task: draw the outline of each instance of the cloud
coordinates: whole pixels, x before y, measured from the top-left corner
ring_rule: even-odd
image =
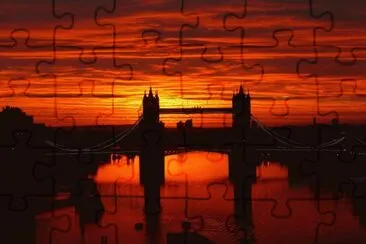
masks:
[[[74,23],[68,15],[59,19],[52,15],[51,0],[40,0],[15,4],[8,0],[0,3],[0,77],[2,84],[21,76],[31,84],[30,90],[41,97],[32,99],[30,109],[36,113],[38,104],[42,103],[45,94],[52,94],[54,87],[42,75],[55,75],[59,92],[63,94],[78,94],[80,85],[97,84],[98,94],[108,96],[112,84],[116,85],[116,92],[121,96],[119,101],[124,108],[123,113],[132,119],[144,91],[150,84],[159,91],[163,107],[173,103],[177,106],[188,102],[208,106],[230,106],[232,91],[242,83],[257,97],[297,97],[300,103],[290,103],[297,112],[297,116],[314,112],[314,97],[318,94],[337,95],[336,83],[343,78],[359,80],[357,90],[360,95],[365,89],[363,79],[363,56],[359,54],[355,66],[347,67],[334,61],[337,56],[353,58],[350,52],[338,53],[335,47],[329,49],[319,48],[319,63],[317,67],[302,63],[299,75],[296,70],[299,59],[313,60],[315,56],[312,48],[314,27],[330,27],[328,16],[318,20],[309,15],[308,1],[250,1],[246,9],[240,0],[221,1],[217,0],[196,1],[186,0],[182,13],[180,1],[166,0],[141,0],[117,1],[116,9],[111,13],[101,10],[100,5],[111,11],[114,1],[83,1],[77,6],[74,1],[56,1],[56,14],[60,16],[68,12],[74,16]],[[366,3],[356,0],[357,9],[350,3],[351,11],[343,11],[343,2],[318,0],[313,7],[314,14],[318,15],[328,10],[333,13],[336,20],[334,32],[318,31],[317,40],[321,45],[330,44],[344,48],[364,45],[365,31],[360,26]],[[84,95],[83,99],[72,99],[72,106],[64,106],[63,111],[67,113],[67,109],[78,111],[91,99],[93,113],[98,114],[105,105],[105,99]],[[348,93],[341,98],[335,98],[332,102],[322,101],[327,108],[345,113],[353,118],[341,104],[345,101],[355,101],[359,110],[365,107],[360,97]],[[253,111],[266,121],[271,100],[253,101]],[[24,28],[29,32],[30,38],[27,43],[27,33],[18,32],[13,34],[17,44],[12,41],[10,34],[15,28]],[[310,73],[322,74],[317,87],[314,79],[299,77]],[[228,17],[225,30],[224,15],[231,13],[239,15],[246,12],[246,18]],[[23,106],[23,98],[6,98],[6,102]],[[39,66],[40,74],[36,73],[36,64],[42,60],[47,60],[49,64]],[[130,64],[134,70],[131,78],[127,67],[121,68],[121,64]],[[274,31],[280,28],[292,29],[274,36]],[[80,112],[80,121],[88,124],[85,113]],[[175,58],[178,62],[168,62],[164,69],[164,61],[168,58]],[[220,60],[219,46],[224,58],[217,63],[208,60]],[[240,26],[244,31],[243,40],[240,35],[240,29],[232,30]],[[180,38],[180,29],[184,24],[182,41]],[[79,61],[96,60],[91,64],[83,63]],[[55,28],[56,26],[74,27],[70,29]],[[297,117],[291,121],[299,122],[301,118]],[[200,21],[196,27],[197,15]],[[41,119],[50,122],[45,116]]]

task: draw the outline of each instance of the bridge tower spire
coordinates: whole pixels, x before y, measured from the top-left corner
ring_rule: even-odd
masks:
[[[243,87],[241,83],[239,90],[239,94],[244,94],[243,89]]]
[[[232,126],[237,129],[241,128],[243,130],[248,130],[250,127],[251,104],[251,98],[248,90],[246,95],[244,92],[244,89],[242,85],[240,85],[239,92],[235,93],[232,98],[232,107],[233,111]]]

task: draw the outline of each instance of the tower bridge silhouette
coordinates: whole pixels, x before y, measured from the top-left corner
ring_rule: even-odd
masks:
[[[243,86],[240,86],[238,91],[232,95],[232,107],[216,108],[164,108],[160,107],[159,94],[153,94],[151,86],[148,93],[144,93],[142,104],[142,113],[130,128],[109,139],[90,147],[79,149],[49,143],[60,150],[55,154],[68,155],[91,154],[100,155],[106,159],[111,154],[140,155],[140,180],[143,185],[146,178],[147,180],[154,172],[154,181],[158,180],[162,185],[164,182],[164,156],[192,151],[207,151],[227,154],[229,159],[229,177],[232,178],[235,173],[244,171],[254,173],[254,169],[263,159],[267,155],[286,155],[321,151],[333,154],[340,151],[338,145],[344,141],[345,137],[343,136],[315,146],[298,143],[290,138],[268,128],[251,114],[251,97],[248,91],[245,95]],[[160,114],[218,114],[216,113],[232,114],[232,126],[223,128],[166,128],[164,124],[160,119]],[[253,121],[258,127],[252,128]]]
[[[339,144],[344,138],[344,136],[334,139],[316,146],[317,147],[296,142],[284,135],[266,127],[251,113],[251,97],[249,93],[245,94],[243,86],[240,86],[239,91],[233,94],[231,107],[205,108],[200,107],[188,108],[174,108],[160,107],[159,98],[158,94],[153,95],[151,86],[148,94],[145,93],[143,97],[143,112],[129,129],[121,132],[113,137],[95,145],[89,147],[79,148],[81,147],[74,148],[53,143],[48,141],[47,143],[59,150],[59,154],[72,154],[84,152],[89,153],[99,154],[115,152],[116,153],[134,153],[139,154],[140,148],[145,146],[148,141],[147,135],[151,134],[155,134],[159,146],[164,147],[167,155],[173,152],[178,152],[197,150],[206,150],[226,153],[233,144],[246,144],[246,146],[255,146],[258,151],[280,151],[289,150],[293,151],[320,150],[324,151],[328,148]],[[160,114],[232,114],[232,126],[224,128],[166,128],[160,118]],[[279,143],[282,147],[276,147]],[[330,152],[335,150],[331,147]],[[255,124],[256,128],[251,127]]]

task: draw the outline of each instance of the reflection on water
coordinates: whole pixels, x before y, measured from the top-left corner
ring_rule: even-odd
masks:
[[[184,182],[185,178],[184,175],[187,175],[189,182],[193,183],[196,182],[208,182],[212,180],[226,179],[228,174],[227,159],[226,155],[215,153],[205,153],[193,152],[191,153],[187,153],[167,156],[165,159],[165,178],[167,182]],[[133,163],[127,164],[127,157],[123,157],[119,160],[112,161],[109,165],[100,168],[95,178],[97,182],[103,183],[114,182],[115,180],[139,184],[139,160],[138,156],[134,159]]]
[[[143,212],[144,205],[143,190],[139,183],[139,159],[135,158],[134,162],[127,163],[127,158],[123,157],[99,168],[98,172],[95,178],[106,210],[100,225],[92,224],[86,226],[85,233],[86,243],[100,243],[103,238],[109,243],[166,243],[166,233],[171,232],[177,232],[182,231],[182,221],[191,221],[191,228],[217,243],[236,243],[247,234],[238,228],[237,224],[232,216],[234,212],[234,186],[227,180],[228,172],[228,156],[212,153],[196,152],[169,156],[165,158],[165,171],[166,183],[161,189],[161,195],[162,213],[158,216],[145,216]],[[289,173],[287,167],[278,163],[271,163],[267,162],[257,167],[257,180],[252,186],[252,216],[254,228],[253,233],[257,243],[313,243],[317,240],[321,243],[359,243],[366,238],[366,228],[360,225],[361,218],[354,214],[354,204],[348,199],[314,201],[314,191],[306,184],[298,184],[294,186],[289,183]],[[71,207],[44,214],[38,216],[38,243],[49,243],[49,237],[55,243],[78,243],[80,238],[78,226],[78,218]],[[157,229],[149,231],[149,226],[152,222],[158,225]],[[325,211],[334,211],[337,215],[333,224],[333,216]],[[72,225],[68,230],[68,217]],[[50,237],[47,233],[55,228]],[[323,192],[323,196],[329,196],[328,192]],[[113,194],[119,195],[116,199]]]

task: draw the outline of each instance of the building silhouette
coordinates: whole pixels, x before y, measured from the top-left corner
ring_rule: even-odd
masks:
[[[22,128],[29,128],[34,125],[34,121],[33,116],[28,115],[23,111],[20,108],[7,106],[3,108],[3,109],[0,113],[0,121],[2,122],[3,126],[4,127],[9,128],[13,127]]]
[[[191,119],[189,119],[184,122],[180,121],[177,123],[177,127],[178,129],[189,128],[193,128],[193,120]]]

